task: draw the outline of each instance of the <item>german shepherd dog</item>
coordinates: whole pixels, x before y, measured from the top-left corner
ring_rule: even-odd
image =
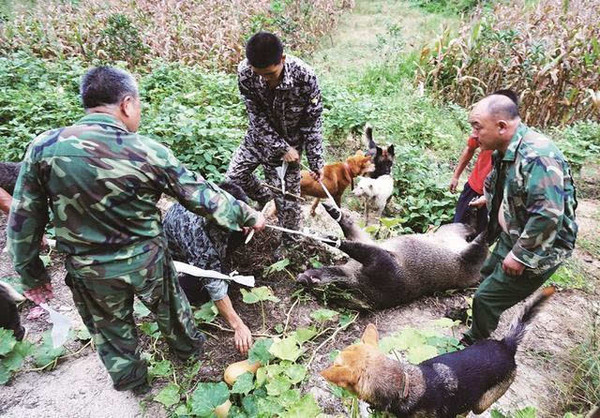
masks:
[[[376,169],[368,175],[372,178],[377,178],[383,175],[391,175],[391,170],[394,160],[395,155],[394,152],[394,145],[388,145],[387,147],[383,148],[377,145],[373,138],[373,128],[369,125],[365,125],[365,136],[368,150],[366,154],[371,156]]]
[[[339,354],[332,366],[321,372],[322,376],[330,382],[349,390],[376,409],[394,414],[398,417],[426,417],[449,418],[472,411],[476,414],[482,413],[504,394],[512,383],[516,375],[515,352],[524,335],[526,326],[536,315],[542,305],[555,291],[552,286],[538,292],[527,302],[513,322],[506,336],[501,341],[490,339],[482,340],[460,351],[444,354],[425,361],[418,365],[402,364],[385,356],[378,348],[378,331],[372,323],[368,325],[359,343],[348,347]]]

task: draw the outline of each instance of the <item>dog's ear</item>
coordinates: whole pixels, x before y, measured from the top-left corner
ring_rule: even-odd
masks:
[[[374,324],[370,323],[369,323],[366,328],[361,338],[361,341],[365,344],[370,345],[376,347],[378,346],[378,332]]]
[[[355,374],[351,368],[347,366],[343,365],[333,365],[328,368],[320,372],[321,376],[325,378],[328,381],[338,386],[345,388],[352,388],[356,383],[356,378]]]
[[[383,151],[381,147],[377,146],[376,149],[376,157],[380,157],[382,155]]]
[[[392,144],[393,145],[389,145],[387,150],[389,155],[393,157],[394,157],[394,145]]]

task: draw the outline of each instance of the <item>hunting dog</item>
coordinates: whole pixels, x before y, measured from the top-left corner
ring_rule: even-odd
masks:
[[[12,330],[15,337],[18,341],[22,340],[25,334],[25,330],[20,321],[20,318],[17,306],[17,302],[21,302],[25,300],[25,298],[17,292],[8,284],[0,281],[0,327],[8,330]]]
[[[340,303],[356,309],[381,309],[400,305],[424,295],[449,289],[466,288],[480,282],[480,269],[488,253],[484,232],[470,242],[467,240],[475,234],[471,227],[461,224],[450,224],[442,226],[434,233],[405,235],[396,237],[377,243],[367,233],[356,226],[346,211],[342,210],[341,218],[338,210],[327,204],[323,204],[330,216],[338,221],[346,239],[340,241],[339,249],[352,258],[344,265],[309,269],[297,277],[298,282],[316,290],[322,290],[332,284],[358,295],[355,299],[341,298]]]
[[[542,305],[555,291],[552,286],[536,293],[524,306],[513,322],[506,336],[501,341],[490,339],[482,340],[460,351],[444,354],[425,361],[418,365],[404,364],[387,357],[378,349],[378,331],[372,323],[368,325],[359,343],[348,347],[340,352],[333,365],[320,373],[329,382],[349,390],[376,409],[394,414],[398,417],[426,417],[449,418],[472,411],[476,414],[482,413],[504,394],[512,383],[516,375],[515,353],[524,336],[527,325],[539,311]]]
[[[327,188],[337,205],[340,206],[341,202],[341,197],[348,186],[354,187],[354,179],[359,176],[363,176],[375,169],[370,156],[364,155],[362,151],[358,151],[356,154],[350,157],[344,162],[338,162],[324,166],[323,171],[323,183]],[[311,208],[311,215],[315,216],[315,210],[320,200],[328,197],[321,185],[311,177],[308,171],[304,170],[301,173],[301,196],[312,196],[316,198]]]
[[[362,199],[364,204],[364,213],[366,225],[370,224],[372,219],[374,220],[380,218],[390,197],[393,193],[394,187],[394,181],[391,175],[383,175],[375,179],[364,176],[353,191],[354,196]],[[374,219],[370,217],[372,211],[375,215]]]
[[[371,156],[375,167],[374,171],[371,172],[369,176],[372,178],[377,178],[383,175],[390,175],[395,156],[394,149],[394,145],[388,145],[387,147],[383,148],[377,145],[373,138],[373,129],[370,125],[366,125],[365,130],[365,136],[368,150],[366,154]]]

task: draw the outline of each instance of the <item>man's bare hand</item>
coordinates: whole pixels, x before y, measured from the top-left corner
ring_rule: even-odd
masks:
[[[526,266],[517,260],[513,257],[512,252],[509,252],[505,258],[502,264],[502,268],[505,274],[512,276],[521,276]]]
[[[482,196],[469,202],[469,206],[472,207],[480,208],[486,205],[487,201],[485,197],[486,196]]]
[[[450,192],[455,193],[457,188],[458,182],[458,178],[453,177],[450,182],[449,187]]]
[[[29,290],[24,292],[25,297],[37,304],[45,303],[54,297],[51,283],[46,283],[46,284]]]
[[[323,169],[319,169],[321,170],[311,172],[309,173],[312,178],[316,181],[323,181]]]
[[[253,341],[251,333],[248,327],[244,323],[240,323],[236,329],[235,327],[234,341],[236,349],[242,354],[246,355],[248,351],[251,347]]]
[[[283,157],[283,160],[289,163],[296,162],[298,162],[300,158],[298,151],[294,148],[290,147]]]

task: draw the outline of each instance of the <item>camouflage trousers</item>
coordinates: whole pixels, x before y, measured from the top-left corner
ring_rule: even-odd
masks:
[[[508,235],[502,232],[493,251],[488,257],[481,269],[481,274],[484,279],[477,289],[473,298],[473,322],[470,330],[465,333],[466,339],[472,342],[481,339],[488,338],[497,327],[501,314],[506,310],[525,299],[532,294],[550,278],[560,265],[555,266],[543,272],[534,272],[526,268],[520,276],[512,276],[505,274],[502,268],[502,262],[512,247]]]
[[[200,352],[205,337],[194,325],[190,306],[178,283],[177,275],[169,254],[166,255],[145,271],[133,273],[116,278],[81,279],[68,274],[66,281],[72,292],[75,304],[96,345],[98,353],[113,381],[114,388],[118,390],[128,390],[147,382],[147,366],[145,361],[141,359],[133,313],[134,294],[138,297],[150,311],[156,315],[158,326],[170,347],[179,358],[185,359]]]
[[[265,182],[281,191],[281,182],[276,170],[278,166],[267,163],[257,155],[258,151],[253,149],[245,143],[242,143],[235,152],[233,156],[226,174],[226,180],[236,184],[241,187],[250,198],[262,204],[274,199],[277,211],[279,225],[286,228],[298,230],[301,223],[302,213],[299,201],[291,196],[283,194],[265,187],[253,172],[262,164],[264,170]],[[295,195],[300,195],[300,164],[289,164],[284,178],[286,191]],[[293,244],[297,242],[297,237],[289,234],[283,234],[283,244]]]

